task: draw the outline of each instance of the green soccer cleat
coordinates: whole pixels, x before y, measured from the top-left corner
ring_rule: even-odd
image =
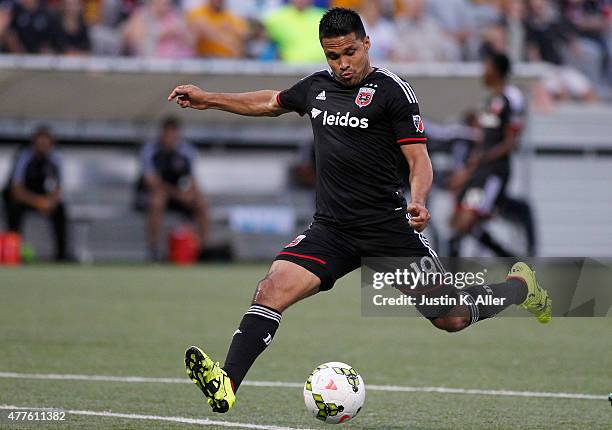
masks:
[[[524,281],[527,285],[528,291],[525,301],[518,306],[529,311],[537,318],[540,323],[548,323],[552,317],[552,301],[547,291],[540,286],[536,279],[535,272],[526,263],[518,262],[512,266],[506,279],[517,278]]]
[[[235,401],[235,396],[231,381],[226,372],[220,367],[218,362],[213,362],[210,357],[197,347],[191,346],[185,351],[185,363],[188,377],[194,382],[207,398],[209,404],[214,412],[223,413],[228,412],[232,407]]]

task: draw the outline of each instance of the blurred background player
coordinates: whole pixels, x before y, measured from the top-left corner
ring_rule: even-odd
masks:
[[[24,216],[28,212],[34,211],[50,220],[52,224],[56,248],[55,256],[56,260],[63,261],[67,259],[67,221],[65,207],[61,199],[61,161],[54,149],[55,141],[48,127],[41,126],[35,132],[31,140],[31,144],[17,154],[8,182],[3,192],[7,225],[9,231],[20,233]]]
[[[199,189],[195,180],[193,171],[196,157],[196,150],[181,138],[179,121],[175,118],[169,117],[162,122],[159,136],[156,141],[146,144],[141,153],[142,171],[142,176],[139,181],[136,208],[147,212],[147,231],[150,256],[152,260],[157,261],[161,260],[161,250],[159,244],[160,235],[164,214],[167,209],[176,211],[194,220],[198,228],[199,246],[202,251],[207,245],[209,224],[207,204],[203,194]]]
[[[449,245],[451,257],[459,255],[461,240],[465,235],[472,235],[499,256],[513,256],[512,252],[506,249],[494,239],[480,224],[493,215],[497,205],[504,201],[505,191],[510,175],[510,155],[517,148],[523,127],[526,108],[523,96],[519,89],[507,83],[511,68],[511,63],[505,54],[492,53],[485,61],[483,80],[490,93],[483,110],[479,113],[477,125],[482,129],[482,141],[477,141],[462,169],[457,170],[450,180],[450,189],[456,192],[457,202],[451,221],[451,228],[455,231]]]

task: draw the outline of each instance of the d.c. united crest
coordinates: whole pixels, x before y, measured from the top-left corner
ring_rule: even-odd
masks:
[[[416,131],[420,133],[423,133],[424,129],[424,127],[422,119],[420,115],[413,115],[413,121]]]
[[[360,107],[360,108],[363,107],[368,106],[371,102],[373,98],[374,94],[376,90],[372,88],[362,87],[361,87],[355,100],[356,105]]]

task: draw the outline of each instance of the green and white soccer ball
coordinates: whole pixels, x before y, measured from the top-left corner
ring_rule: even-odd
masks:
[[[350,365],[340,362],[328,362],[317,367],[309,376],[304,387],[304,398],[307,409],[318,419],[326,423],[337,424],[347,421],[355,417],[363,406],[365,399],[365,386],[362,377]]]

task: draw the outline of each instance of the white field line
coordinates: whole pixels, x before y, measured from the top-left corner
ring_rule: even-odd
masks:
[[[149,415],[125,413],[117,413],[105,411],[71,410],[67,410],[60,408],[46,408],[4,405],[0,405],[0,410],[16,410],[39,411],[59,411],[64,412],[68,415],[72,415],[119,418],[137,420],[160,421],[189,424],[204,426],[219,426],[231,428],[240,428],[262,430],[308,430],[288,427],[284,427],[271,425],[261,425],[246,423],[233,422],[204,419],[197,419],[182,417]],[[15,422],[23,423],[29,421],[17,421]]]
[[[501,390],[494,390],[436,387],[420,387],[367,384],[367,390],[389,392],[415,392],[453,394],[520,397],[537,398],[558,398],[588,400],[606,400],[608,395],[554,392],[544,392]],[[37,374],[6,372],[0,372],[0,378],[27,379],[88,381],[139,383],[164,383],[173,384],[192,383],[186,378],[155,378],[132,376],[79,375],[75,374]],[[241,384],[245,386],[291,388],[302,388],[304,383],[268,381],[245,381]]]

